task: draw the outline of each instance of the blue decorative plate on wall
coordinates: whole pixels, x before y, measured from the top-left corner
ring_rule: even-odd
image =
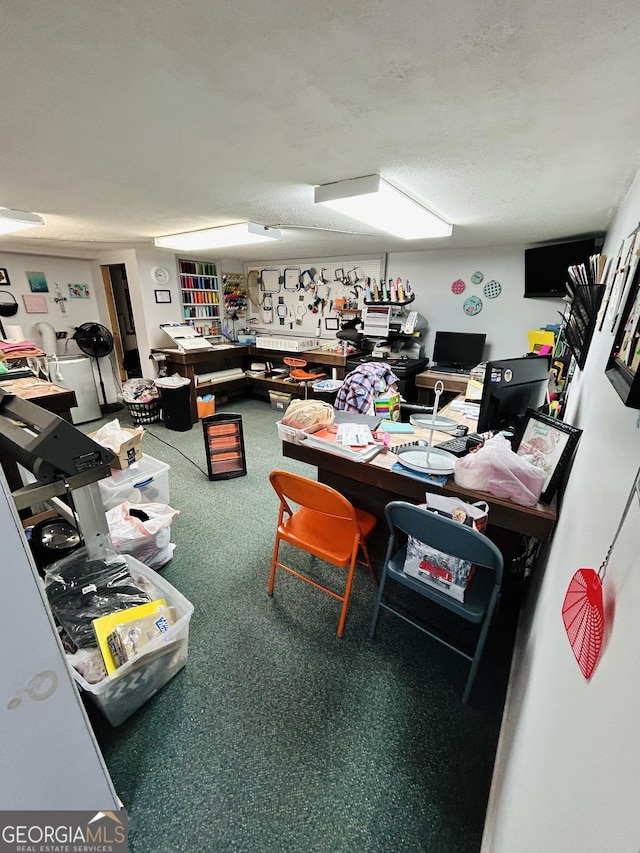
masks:
[[[472,296],[465,300],[463,307],[464,313],[470,316],[474,316],[478,314],[482,309],[483,305],[482,300],[476,296]]]

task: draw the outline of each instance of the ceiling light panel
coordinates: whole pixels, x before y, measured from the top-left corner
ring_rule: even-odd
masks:
[[[315,203],[319,203],[347,216],[404,239],[419,239],[451,236],[452,225],[425,208],[376,174],[315,187]]]
[[[204,250],[267,242],[280,239],[281,233],[278,229],[268,227],[251,222],[244,222],[231,225],[158,237],[154,239],[154,244],[159,247],[181,250]]]
[[[0,235],[7,234],[34,227],[44,225],[44,221],[42,217],[33,213],[18,211],[0,207]]]

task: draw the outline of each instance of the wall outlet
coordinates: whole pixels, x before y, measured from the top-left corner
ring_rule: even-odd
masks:
[[[56,339],[61,340],[66,339],[68,333],[65,331],[56,331]]]

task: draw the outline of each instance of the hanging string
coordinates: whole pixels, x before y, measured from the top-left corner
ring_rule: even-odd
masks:
[[[634,495],[637,495],[640,504],[640,468],[635,476],[626,504],[615,534],[610,546],[598,572],[598,576],[603,582],[606,572],[611,554],[625,521],[630,508],[633,501]]]

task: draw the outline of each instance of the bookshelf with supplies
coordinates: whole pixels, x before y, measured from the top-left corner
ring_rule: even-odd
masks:
[[[569,299],[564,317],[563,328],[565,340],[580,370],[584,367],[588,351],[597,322],[599,309],[602,302],[605,288],[602,280],[606,256],[594,255],[590,257],[588,266],[584,264],[568,267],[569,279],[566,284]]]
[[[221,312],[220,285],[216,263],[179,259],[178,266],[181,299],[184,319],[196,328],[199,333],[205,336],[215,336],[220,334],[221,322]]]

